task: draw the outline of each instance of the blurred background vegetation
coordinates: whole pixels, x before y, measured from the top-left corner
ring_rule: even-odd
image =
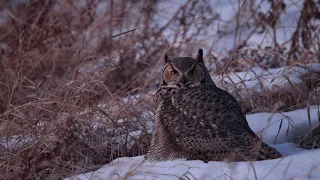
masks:
[[[287,111],[319,103],[320,72],[310,70],[301,75],[302,83],[290,83],[290,78],[283,80],[289,82],[288,86],[275,89],[267,89],[261,80],[261,92],[252,92],[249,96],[243,97],[238,93],[251,91],[232,82],[227,83],[228,75],[238,72],[245,72],[257,67],[262,69],[279,68],[286,70],[298,66],[307,69],[311,63],[320,63],[320,0],[285,1],[281,0],[233,0],[229,1],[207,0],[162,1],[158,0],[21,0],[0,0],[0,169],[0,179],[57,179],[88,171],[94,170],[118,157],[142,155],[146,153],[150,140],[150,130],[152,125],[154,106],[152,99],[152,93],[158,83],[163,57],[166,52],[171,56],[191,56],[200,48],[205,49],[205,60],[218,85],[232,92],[242,105],[244,112],[249,113],[266,111],[270,112]]]

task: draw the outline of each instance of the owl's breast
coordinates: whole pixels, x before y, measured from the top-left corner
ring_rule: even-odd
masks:
[[[173,132],[177,138],[181,137],[190,136],[199,136],[199,134],[203,134],[203,133],[207,134],[210,130],[204,130],[202,124],[201,126],[201,121],[203,121],[200,116],[199,118],[187,116],[187,108],[186,111],[182,111],[174,106],[172,102],[172,98],[169,94],[165,94],[168,96],[161,96],[161,103],[158,103],[158,107],[156,112],[156,116],[165,126],[165,127],[169,129],[169,132]],[[193,108],[191,105],[189,108]]]

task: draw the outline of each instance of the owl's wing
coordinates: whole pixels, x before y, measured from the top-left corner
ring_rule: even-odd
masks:
[[[218,123],[219,127],[224,127],[228,129],[234,127],[240,128],[242,132],[243,131],[253,136],[257,136],[256,135],[249,126],[239,104],[235,98],[227,92],[223,90],[218,88],[210,89],[201,89],[192,88],[194,89],[184,91],[183,93],[178,93],[172,96],[172,103],[174,107],[178,110],[182,112],[189,117],[194,118],[194,120],[199,121],[205,124]]]
[[[252,155],[260,157],[269,152],[254,152],[252,151],[254,143],[263,143],[250,128],[236,100],[228,93],[218,88],[211,90],[193,88],[177,94],[173,95],[171,99],[173,107],[182,115],[178,118],[182,118],[181,122],[177,122],[173,119],[170,120],[177,123],[175,124],[168,122],[168,129],[171,135],[176,139],[176,143],[189,152],[197,154],[203,154],[210,159],[219,160],[224,159],[223,156],[229,157],[232,152],[245,157],[238,157],[238,160],[251,159],[252,161]],[[175,126],[183,126],[181,130]],[[260,146],[266,146],[264,144]],[[265,159],[268,159],[267,155]]]

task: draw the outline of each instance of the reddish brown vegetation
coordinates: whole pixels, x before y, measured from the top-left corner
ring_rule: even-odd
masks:
[[[214,8],[207,5],[211,2],[188,0],[174,12],[172,17],[163,24],[157,24],[155,19],[162,11],[166,14],[166,9],[159,10],[159,0],[143,1],[86,0],[82,1],[70,0],[61,1],[49,0],[38,0],[16,1],[1,1],[0,9],[4,15],[0,21],[0,118],[0,179],[55,179],[93,170],[121,156],[132,156],[145,154],[150,140],[150,128],[153,118],[154,106],[148,92],[156,87],[159,71],[158,62],[166,51],[175,55],[185,55],[202,45],[196,41],[199,36],[205,36],[211,23],[220,19]],[[292,47],[288,52],[275,42],[274,47],[256,49],[252,52],[243,51],[247,41],[237,43],[228,56],[219,62],[209,53],[215,51],[208,46],[208,62],[216,73],[223,75],[236,71],[242,71],[257,65],[264,68],[283,66],[277,61],[267,65],[264,61],[270,52],[274,58],[286,57],[288,66],[319,61],[319,54],[309,52],[319,52],[319,42],[305,43],[314,38],[308,32],[317,33],[320,29],[316,29],[309,24],[310,20],[319,19],[319,14],[310,1],[305,1],[298,27],[292,39]],[[307,85],[293,86],[303,89],[289,93],[270,92],[266,90],[261,94],[254,94],[250,100],[246,99],[241,100],[246,112],[286,110],[295,108],[299,103],[307,103],[315,96],[314,89],[319,86],[319,75],[313,75],[314,79],[306,77]],[[255,20],[255,33],[262,27],[261,35],[269,28],[276,30],[275,24],[283,12],[284,7],[279,1],[270,1],[271,7],[267,14],[248,8],[252,2],[248,1],[236,17],[241,18],[241,13],[251,13]],[[234,30],[238,31],[243,25],[239,22]],[[281,101],[285,106],[275,107]],[[169,28],[173,33],[164,33]],[[268,53],[258,55],[260,51]],[[225,32],[218,32],[222,37]],[[139,97],[129,96],[139,94]],[[304,39],[300,43],[299,38]]]

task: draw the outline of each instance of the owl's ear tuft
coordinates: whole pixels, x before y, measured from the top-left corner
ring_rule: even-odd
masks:
[[[197,61],[200,63],[204,62],[203,61],[203,50],[201,49],[198,50]]]
[[[170,62],[170,60],[167,54],[165,54],[165,62],[168,63]]]

